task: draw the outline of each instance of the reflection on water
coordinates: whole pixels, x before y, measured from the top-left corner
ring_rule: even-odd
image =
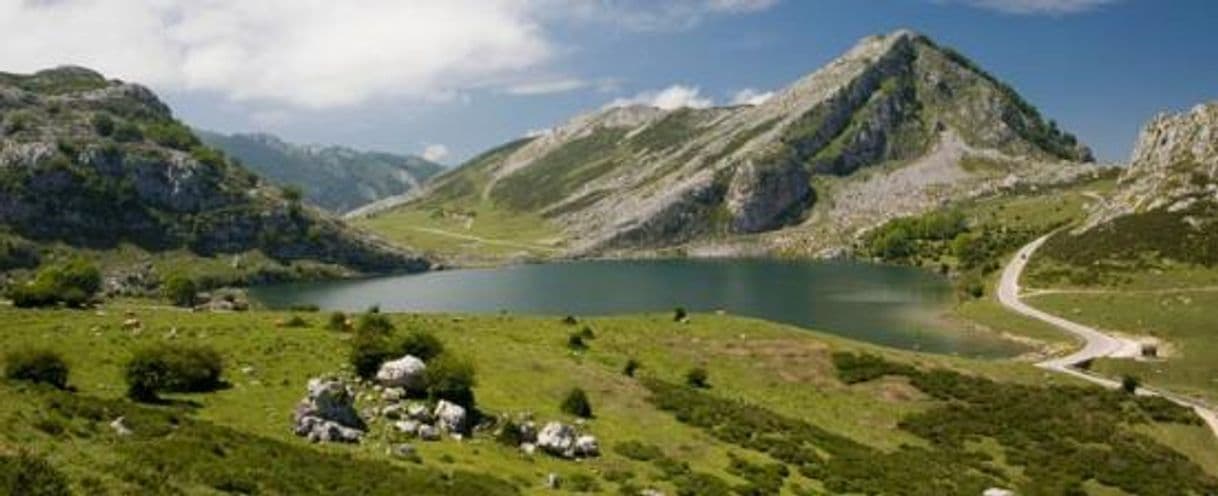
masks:
[[[761,260],[651,260],[647,261],[589,261],[441,272],[350,281],[287,284],[254,288],[252,295],[273,308],[309,302],[325,309],[357,311],[378,303],[386,311],[483,313],[505,311],[519,314],[596,315],[666,311],[679,306],[695,311],[722,311],[787,323],[893,347],[974,356],[1009,356],[1020,351],[1014,344],[989,336],[949,331],[936,319],[950,302],[951,290],[944,278],[913,269],[868,264]]]

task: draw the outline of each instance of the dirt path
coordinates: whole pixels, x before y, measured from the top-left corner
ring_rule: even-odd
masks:
[[[1078,368],[1079,364],[1101,357],[1118,358],[1132,358],[1140,355],[1140,345],[1136,342],[1107,334],[1097,329],[1056,316],[1029,306],[1021,300],[1019,279],[1031,256],[1050,237],[1046,235],[1021,248],[1003,270],[998,288],[998,299],[1003,306],[1016,313],[1045,322],[1081,339],[1084,343],[1083,348],[1068,355],[1037,363],[1038,367],[1074,376],[1105,387],[1113,388],[1122,387],[1119,381],[1099,376]],[[1183,406],[1191,408],[1204,420],[1214,435],[1218,437],[1218,414],[1206,404],[1198,400],[1155,388],[1140,387],[1136,393],[1161,396]]]

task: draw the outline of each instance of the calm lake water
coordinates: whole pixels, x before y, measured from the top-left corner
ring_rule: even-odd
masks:
[[[315,304],[326,310],[358,311],[377,304],[385,311],[526,314],[587,316],[668,311],[680,305],[696,313],[723,310],[732,314],[757,317],[898,348],[981,357],[1011,356],[1022,350],[1016,345],[988,334],[948,330],[938,318],[951,302],[951,288],[945,279],[919,270],[870,264],[760,260],[652,260],[644,261],[590,261],[514,266],[490,269],[460,270],[358,280],[284,284],[253,288],[250,295],[274,309],[297,304]]]

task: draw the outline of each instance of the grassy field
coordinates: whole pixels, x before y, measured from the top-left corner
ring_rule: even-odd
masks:
[[[711,315],[695,315],[689,324],[674,323],[669,315],[590,319],[572,327],[553,319],[506,316],[392,315],[398,330],[422,328],[436,333],[450,350],[475,362],[478,372],[477,399],[481,409],[494,413],[533,412],[539,420],[574,420],[559,411],[562,395],[575,385],[589,392],[595,416],[586,429],[600,438],[604,456],[575,464],[540,455],[528,457],[479,435],[463,442],[418,443],[421,465],[385,455],[394,438],[379,424],[359,446],[313,446],[289,433],[291,409],[302,396],[307,378],[343,369],[349,335],[320,329],[324,314],[301,314],[312,326],[288,329],[274,327],[281,313],[203,314],[129,304],[85,312],[0,310],[0,343],[5,351],[30,345],[54,347],[71,362],[74,393],[51,392],[8,382],[0,387],[0,416],[8,420],[0,435],[0,455],[30,448],[66,471],[78,490],[90,494],[125,494],[145,490],[152,484],[185,494],[210,494],[223,487],[244,487],[269,475],[255,467],[234,473],[222,460],[203,465],[197,451],[220,450],[234,465],[273,453],[284,461],[274,476],[283,484],[258,487],[265,494],[340,492],[338,482],[305,478],[296,471],[313,464],[346,467],[353,473],[387,470],[395,474],[392,480],[425,494],[439,487],[450,487],[442,492],[474,491],[483,483],[526,493],[543,493],[541,482],[549,472],[571,480],[592,479],[601,492],[616,492],[623,487],[654,487],[676,495],[677,484],[667,469],[618,454],[612,447],[628,440],[661,446],[666,456],[688,464],[690,470],[738,487],[747,481],[729,469],[734,456],[760,464],[775,464],[773,457],[726,441],[655,406],[647,385],[620,372],[628,357],[642,363],[641,378],[679,384],[690,367],[706,367],[711,382],[706,398],[724,398],[826,430],[858,450],[901,457],[911,447],[928,446],[928,440],[901,426],[903,422],[944,406],[899,376],[850,384],[838,379],[832,355],[840,351],[871,353],[925,368],[946,368],[990,377],[1004,384],[1072,384],[1070,380],[1018,363],[976,361],[891,351],[762,321]],[[173,395],[169,406],[141,407],[125,401],[120,366],[139,344],[168,340],[211,345],[224,355],[229,388],[210,394]],[[1202,452],[1197,439],[1207,439],[1201,426],[1152,424],[1136,427],[1185,453]],[[131,439],[115,437],[105,424],[121,413],[131,418],[137,435]],[[566,337],[586,324],[596,333],[585,352],[568,349]],[[795,470],[787,479],[782,492],[793,495],[797,486],[813,491],[820,484]],[[140,332],[119,330],[128,310],[145,324]],[[1196,456],[1211,473],[1218,473],[1212,457]],[[81,410],[109,412],[82,418]],[[1006,475],[1021,481],[1016,466]],[[629,485],[619,479],[631,473]]]
[[[499,262],[514,259],[543,258],[557,254],[561,247],[554,241],[559,239],[557,230],[543,219],[527,213],[512,213],[495,208],[489,200],[466,208],[417,206],[404,208],[378,214],[359,220],[357,224],[394,242],[420,250],[443,259],[459,261],[464,265]]]
[[[1218,291],[1185,291],[1165,291],[1043,294],[1028,299],[1029,304],[1064,317],[1103,329],[1136,336],[1148,336],[1160,339],[1165,343],[1165,359],[1145,362],[1122,360],[1100,360],[1093,366],[1096,370],[1109,375],[1133,375],[1150,384],[1165,387],[1173,391],[1202,397],[1218,404],[1218,367],[1218,342],[1215,338],[1218,326]]]

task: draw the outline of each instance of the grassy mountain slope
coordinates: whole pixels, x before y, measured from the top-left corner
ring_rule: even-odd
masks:
[[[208,258],[235,254],[260,254],[282,266],[305,260],[353,272],[368,272],[423,269],[427,262],[300,204],[299,197],[264,183],[260,178],[203,144],[149,90],[137,85],[107,80],[97,73],[79,68],[61,68],[28,75],[0,74],[0,226],[7,266],[36,264],[38,251],[53,248],[107,252],[123,246],[148,254],[179,252]]]
[[[196,131],[203,142],[222,151],[254,172],[280,186],[300,188],[306,201],[335,213],[343,213],[387,197],[404,194],[414,190],[431,177],[443,170],[442,166],[419,157],[377,152],[365,152],[343,147],[303,146],[285,142],[275,136],[263,134],[240,134],[226,135],[203,131]]]
[[[810,239],[823,243],[823,231],[855,234],[892,216],[922,212],[946,201],[995,192],[1018,183],[1045,184],[1071,180],[1087,170],[1071,164],[1091,159],[1088,150],[1041,115],[1009,88],[961,56],[918,34],[903,31],[863,40],[841,58],[797,82],[761,105],[703,109],[612,108],[576,118],[543,136],[490,153],[441,178],[416,201],[377,213],[384,228],[396,217],[406,226],[424,214],[459,205],[477,204],[506,216],[523,215],[540,218],[559,232],[568,253],[598,253],[712,243],[760,233],[781,232],[788,236],[762,239],[762,249],[811,252],[825,246],[800,246]],[[834,239],[839,247],[850,240]]]
[[[977,494],[989,487],[1008,487],[1030,495],[1073,492],[1181,495],[1215,490],[1213,440],[1194,419],[1168,405],[1077,384],[1018,363],[977,361],[893,351],[757,320],[694,314],[690,323],[675,323],[669,314],[581,320],[575,327],[553,319],[494,316],[390,315],[399,333],[416,328],[431,331],[453,352],[472,361],[477,369],[476,401],[488,414],[532,412],[538,420],[575,420],[559,410],[562,397],[572,386],[586,389],[595,415],[583,428],[600,438],[602,456],[581,462],[563,461],[543,454],[527,455],[481,431],[461,441],[419,442],[401,438],[382,420],[359,445],[314,445],[290,434],[290,413],[310,376],[342,370],[350,335],[321,329],[321,316],[304,314],[305,328],[274,328],[286,315],[277,313],[203,314],[117,306],[100,313],[0,309],[0,342],[6,350],[53,344],[70,362],[73,393],[44,390],[15,382],[0,382],[0,414],[8,420],[0,433],[0,457],[26,448],[64,472],[78,491],[91,494],[210,494],[216,492],[330,494],[349,492],[431,494],[551,494],[542,484],[551,472],[561,477],[564,491],[631,495],[650,487],[668,494]],[[176,342],[214,346],[226,360],[225,378],[232,386],[213,393],[170,395],[165,405],[138,406],[124,400],[121,365],[134,347],[167,339],[169,333]],[[710,389],[682,388],[686,371],[698,365],[708,370]],[[387,448],[403,441],[415,445],[421,462],[391,456]],[[567,336],[586,325],[593,330],[584,350],[570,349]],[[126,310],[134,310],[145,326],[138,334],[119,329]],[[106,424],[123,414],[135,434],[120,437]],[[629,357],[642,364],[634,378],[621,373]],[[361,411],[378,404],[377,395],[361,396]]]

